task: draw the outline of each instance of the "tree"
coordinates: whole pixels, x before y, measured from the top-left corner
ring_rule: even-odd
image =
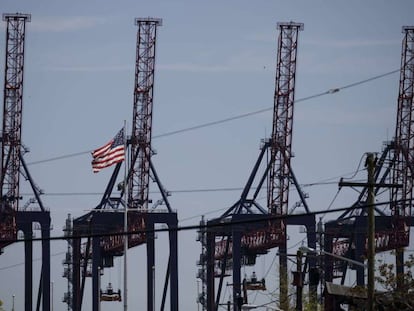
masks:
[[[407,311],[414,311],[414,260],[414,255],[410,254],[404,265],[404,274],[399,276],[396,275],[395,270],[395,265],[381,260],[378,261],[377,275],[375,278],[377,285],[380,285],[375,294],[375,310],[382,311],[392,311],[396,310]],[[351,310],[365,310],[366,299],[360,298],[353,298]],[[358,286],[352,289],[353,294],[361,294],[358,296],[366,296],[366,288]]]
[[[412,253],[404,264],[404,274],[397,276],[395,272],[395,265],[390,263],[380,262],[378,270],[379,274],[376,278],[377,283],[381,285],[386,292],[376,294],[376,302],[378,306],[378,310],[414,310],[414,279],[413,275],[414,261],[414,256]]]

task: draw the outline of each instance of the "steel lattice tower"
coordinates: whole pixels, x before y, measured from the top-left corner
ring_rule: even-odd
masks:
[[[303,193],[290,165],[292,134],[294,96],[298,32],[303,29],[303,24],[290,22],[277,24],[280,31],[278,45],[274,107],[273,129],[271,139],[264,141],[263,145],[239,199],[219,217],[208,221],[206,230],[205,235],[202,239],[202,252],[198,264],[200,268],[198,276],[202,281],[207,294],[201,293],[199,300],[207,310],[218,310],[225,277],[229,275],[227,271],[231,269],[233,293],[233,310],[242,310],[241,303],[247,303],[247,294],[242,292],[241,266],[246,265],[255,265],[257,256],[266,254],[269,249],[279,246],[280,269],[279,273],[280,285],[280,308],[287,311],[288,296],[286,244],[286,225],[304,225],[307,229],[308,246],[316,248],[316,239],[315,216],[311,215]],[[290,183],[295,186],[307,214],[281,221],[272,216],[287,215],[288,193]],[[263,208],[257,200],[261,190],[267,180],[269,184],[267,188],[268,208]],[[309,290],[313,298],[316,293],[316,287],[310,283]],[[308,262],[310,269],[315,268],[316,262],[312,257]],[[215,277],[219,278],[216,294],[215,285]],[[270,153],[271,157],[265,158],[266,152]],[[261,167],[265,169],[260,173]],[[226,226],[220,227],[225,222]]]
[[[278,48],[274,102],[273,126],[270,144],[271,159],[273,159],[270,169],[268,193],[268,202],[269,214],[276,215],[286,215],[288,210],[288,205],[290,178],[290,167],[292,136],[294,103],[297,49],[299,31],[304,28],[303,23],[278,23],[277,27],[280,31],[278,42]],[[281,256],[280,257],[280,297],[282,309],[286,308],[288,286],[287,281],[286,233],[286,222],[282,220],[279,224],[284,236],[284,240],[281,244],[280,249]]]
[[[3,20],[7,23],[6,30],[6,54],[4,89],[3,118],[3,124],[1,138],[1,169],[0,174],[1,178],[0,211],[0,239],[7,239],[0,244],[0,248],[11,243],[16,239],[16,233],[19,229],[24,235],[25,269],[25,289],[24,293],[25,311],[33,310],[33,240],[33,223],[40,224],[42,239],[42,264],[37,302],[37,310],[39,310],[41,302],[43,311],[50,311],[50,240],[50,213],[46,211],[40,198],[40,193],[29,172],[22,155],[21,133],[22,125],[23,91],[24,63],[25,34],[26,22],[30,22],[31,14],[3,14]],[[30,184],[40,210],[19,210],[20,195],[19,190],[20,183],[19,179],[21,173]]]
[[[136,59],[134,95],[133,119],[131,141],[131,163],[136,163],[128,182],[129,191],[128,194],[128,203],[130,208],[148,209],[148,203],[149,177],[151,152],[152,122],[153,98],[156,38],[157,26],[162,26],[162,20],[155,18],[136,18],[134,24],[138,25]]]
[[[138,27],[137,36],[132,133],[127,143],[130,148],[130,163],[126,164],[128,193],[127,200],[124,200],[124,186],[118,195],[112,196],[122,162],[116,164],[101,201],[94,211],[74,220],[73,229],[75,235],[89,232],[98,236],[88,239],[83,257],[81,249],[81,239],[76,239],[72,242],[73,256],[72,290],[73,294],[73,310],[81,310],[87,269],[88,255],[91,260],[92,292],[92,309],[96,311],[100,309],[101,290],[99,281],[102,268],[109,268],[113,266],[113,258],[119,256],[126,256],[125,240],[119,233],[123,233],[126,225],[128,232],[141,231],[141,233],[132,234],[128,236],[128,248],[146,244],[147,278],[147,310],[154,310],[156,282],[155,273],[155,242],[154,229],[157,224],[162,224],[172,229],[178,226],[177,214],[173,212],[168,201],[168,195],[159,178],[151,159],[152,152],[151,147],[153,99],[156,37],[157,27],[162,24],[162,20],[157,18],[136,18],[135,23]],[[162,294],[160,311],[165,309],[168,293],[170,297],[170,310],[178,310],[178,263],[177,230],[170,230],[168,234],[169,238],[169,250],[168,265]],[[150,177],[154,180],[162,196],[157,202],[151,211],[147,210],[150,202],[148,198]],[[107,209],[117,210],[120,205],[127,209],[119,213],[101,213],[100,210]],[[167,211],[152,212],[157,206],[165,203]],[[99,234],[113,232],[115,236],[98,237]],[[82,265],[82,257],[86,258]],[[127,303],[124,298],[125,308]]]
[[[414,224],[411,212],[413,201],[414,147],[414,32],[414,26],[404,26],[403,31],[400,77],[395,134],[393,141],[386,143],[381,155],[376,159],[375,170],[371,182],[366,184],[350,183],[340,181],[339,186],[364,186],[356,202],[336,220],[325,223],[324,244],[324,250],[338,255],[357,260],[362,263],[366,260],[368,234],[366,230],[368,223],[367,213],[363,210],[357,212],[358,208],[369,204],[368,193],[370,187],[374,186],[374,196],[382,193],[385,189],[389,189],[390,197],[390,214],[376,208],[375,223],[375,240],[374,244],[375,252],[395,251],[395,266],[397,287],[404,286],[404,248],[409,245],[410,227]],[[339,277],[344,285],[348,265],[326,256],[324,262],[324,279],[326,283]],[[364,287],[365,279],[364,267],[353,267],[356,271],[356,284]],[[326,295],[325,300],[325,310],[339,310],[339,306],[331,295]],[[391,179],[391,183],[385,183]]]
[[[414,106],[413,102],[414,98],[414,27],[404,27],[403,31],[405,34],[403,41],[401,63],[400,80],[395,140],[395,150],[397,159],[393,171],[393,183],[398,184],[402,184],[403,188],[398,189],[394,188],[392,192],[392,200],[393,204],[391,207],[392,215],[398,217],[411,216],[411,210],[413,194],[413,179],[414,157]]]
[[[409,231],[410,225],[404,221],[404,217],[411,217],[411,211],[413,195],[414,159],[414,102],[414,27],[403,27],[403,32],[405,35],[403,39],[399,90],[395,139],[395,163],[392,172],[392,179],[393,183],[402,185],[402,188],[393,188],[391,192],[391,213],[394,218],[394,239],[389,239],[389,243],[396,244],[396,267],[398,275],[403,275],[404,271],[404,253],[400,245],[400,240],[406,246],[409,242]],[[402,285],[399,278],[398,286]]]
[[[5,239],[12,240],[16,238],[17,232],[15,214],[18,210],[19,202],[19,187],[20,165],[22,110],[23,87],[24,52],[25,40],[25,28],[26,22],[30,22],[31,18],[30,14],[20,14],[3,14],[3,21],[7,22],[6,31],[6,52],[3,106],[3,124],[1,138],[1,170],[0,174],[1,180],[1,191],[0,195],[1,201],[0,220],[1,218],[0,231],[0,238]],[[9,242],[2,245],[0,243],[0,248],[10,243]]]
[[[281,215],[287,213],[290,164],[292,137],[294,99],[297,49],[298,31],[303,29],[303,23],[277,23],[280,30],[278,45],[278,50],[276,74],[276,82],[274,98],[274,106],[273,125],[271,141],[271,152],[273,161],[270,172],[270,186],[268,207],[271,214]]]

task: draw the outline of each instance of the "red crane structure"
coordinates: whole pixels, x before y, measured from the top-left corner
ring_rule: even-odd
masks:
[[[268,195],[268,207],[270,215],[287,215],[288,209],[289,190],[291,174],[290,164],[292,154],[291,150],[292,138],[294,101],[296,70],[297,45],[299,30],[303,30],[303,24],[279,24],[280,30],[278,55],[277,62],[274,112],[272,134],[270,146],[271,159],[275,159],[270,164]],[[281,219],[277,225],[282,231],[282,238],[279,247],[280,254],[286,254],[279,257],[280,269],[280,296],[282,307],[286,308],[285,302],[283,297],[287,297],[288,292],[287,273],[287,254],[286,221]]]
[[[32,264],[33,258],[33,225],[40,224],[42,237],[42,265],[36,310],[40,309],[40,303],[42,299],[42,309],[46,311],[50,310],[50,240],[50,212],[46,211],[40,198],[41,192],[33,181],[23,158],[24,149],[21,142],[22,130],[23,88],[25,34],[26,22],[30,22],[31,14],[3,14],[3,21],[7,22],[6,33],[6,52],[3,107],[3,121],[1,137],[0,206],[0,254],[3,248],[17,241],[17,231],[23,231],[24,237],[25,263],[25,311],[31,311],[33,307],[33,268]],[[29,182],[34,196],[25,206],[20,207],[19,202],[22,198],[19,193],[20,185],[20,174]],[[25,209],[32,203],[37,203],[39,206],[30,210]]]
[[[402,185],[402,188],[391,188],[391,214],[394,220],[393,225],[395,229],[395,238],[388,242],[392,246],[395,244],[397,273],[402,274],[404,258],[402,247],[408,246],[409,242],[409,229],[413,222],[407,221],[407,217],[412,217],[413,194],[414,184],[414,90],[414,27],[403,27],[404,36],[402,50],[398,105],[396,127],[394,156],[396,161],[392,171],[392,177],[393,183]]]
[[[389,204],[385,205],[386,209],[382,209],[378,206],[375,207],[376,214],[375,219],[375,252],[395,250],[396,254],[396,273],[401,276],[404,272],[404,248],[409,245],[410,226],[414,225],[414,220],[412,216],[414,164],[414,128],[413,124],[414,116],[414,27],[403,27],[404,38],[402,44],[402,52],[395,138],[390,142],[386,143],[381,155],[377,158],[374,175],[374,195],[380,195],[384,190],[388,190],[390,200]],[[367,211],[359,207],[368,205],[368,184],[362,190],[356,202],[336,220],[325,223],[324,240],[324,250],[344,257],[363,262],[367,252]],[[348,266],[346,261],[335,260],[329,256],[325,256],[324,265],[324,280],[331,283],[335,278],[340,278],[343,285]],[[364,267],[355,266],[358,285],[364,285],[365,280]],[[325,310],[339,310],[332,297],[327,295],[325,305]],[[339,185],[353,184],[341,181]],[[386,184],[386,180],[391,180],[392,184]]]
[[[278,23],[279,33],[274,102],[273,127],[271,138],[264,142],[259,155],[239,200],[218,218],[203,222],[199,239],[202,243],[203,252],[198,263],[201,267],[197,276],[203,281],[203,291],[198,299],[206,310],[210,311],[218,309],[223,282],[227,270],[232,270],[233,302],[233,310],[241,310],[242,300],[240,270],[241,265],[254,265],[257,255],[267,253],[270,248],[279,247],[280,252],[280,304],[283,309],[287,309],[287,259],[286,248],[287,240],[286,225],[305,225],[308,233],[308,243],[310,247],[316,246],[315,221],[314,216],[310,214],[287,218],[288,210],[289,186],[293,183],[298,191],[301,202],[308,214],[309,211],[304,194],[301,190],[290,164],[292,136],[298,34],[303,28],[303,24],[290,22],[288,23]],[[266,181],[268,181],[267,209],[262,207],[257,201],[257,197]],[[217,295],[215,291],[215,276],[219,277]],[[309,265],[315,267],[315,259],[310,259]],[[260,167],[264,168],[262,176],[258,174]],[[252,187],[254,183],[258,184],[254,193]],[[270,154],[266,162],[265,158],[266,153]],[[311,291],[317,291],[313,286]]]
[[[113,257],[124,255],[124,222],[125,208],[127,208],[128,248],[143,244],[147,245],[147,310],[151,311],[155,309],[154,303],[155,287],[154,273],[155,269],[155,239],[154,230],[155,224],[165,224],[171,229],[177,228],[178,223],[177,214],[172,210],[167,198],[168,194],[162,185],[152,162],[151,157],[153,152],[151,146],[156,41],[157,27],[162,25],[162,20],[155,18],[137,18],[134,23],[138,26],[137,37],[133,114],[132,132],[127,142],[129,148],[130,162],[126,175],[118,185],[119,196],[112,196],[112,192],[117,180],[122,163],[118,163],[115,168],[101,201],[95,210],[74,220],[73,225],[73,235],[92,234],[93,238],[88,239],[85,250],[81,253],[81,239],[73,239],[73,287],[72,302],[73,310],[80,311],[85,283],[85,278],[88,274],[87,268],[88,262],[92,259],[92,311],[99,311],[99,283],[100,273],[103,268],[113,266]],[[178,310],[178,274],[177,251],[177,230],[169,230],[169,242],[170,250],[160,310],[164,310],[167,292],[169,285],[170,303],[170,310],[174,311]],[[152,202],[149,198],[149,183],[150,179],[157,183],[162,198],[149,207]],[[165,204],[166,210],[155,209],[160,204]]]

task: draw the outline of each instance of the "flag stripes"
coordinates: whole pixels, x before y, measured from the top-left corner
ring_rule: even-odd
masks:
[[[125,146],[124,129],[121,129],[120,131],[113,139],[103,146],[97,149],[92,152],[92,158],[93,156],[92,164],[93,172],[98,173],[102,169],[123,161],[125,158]]]

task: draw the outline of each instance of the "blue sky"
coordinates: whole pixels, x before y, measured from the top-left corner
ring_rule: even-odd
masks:
[[[173,193],[178,190],[242,187],[259,153],[260,140],[269,136],[271,129],[277,41],[276,22],[292,21],[305,23],[299,39],[296,91],[296,100],[398,69],[401,55],[402,25],[411,25],[414,6],[412,1],[184,1],[100,1],[2,0],[0,7],[2,13],[22,12],[32,14],[32,22],[27,24],[23,124],[23,141],[32,151],[25,157],[35,181],[45,192],[43,202],[51,211],[54,236],[62,235],[62,227],[68,212],[76,218],[97,205],[107,182],[112,170],[108,169],[93,175],[88,153],[53,161],[35,162],[91,150],[107,142],[122,126],[125,119],[131,125],[132,115],[136,36],[135,17],[158,17],[164,20],[158,31],[153,126],[153,146],[157,153],[153,160],[164,186],[173,192],[170,201],[183,225],[196,224],[203,214],[214,217],[238,199],[240,191]],[[395,73],[374,81],[343,90],[337,93],[299,102],[295,106],[292,165],[299,182],[305,184],[328,179],[335,182],[355,171],[363,154],[369,151],[381,151],[383,142],[392,138],[394,132],[399,76]],[[196,232],[183,232],[179,241],[180,306],[182,310],[194,310],[197,287],[195,263],[199,255],[200,246],[195,240]],[[0,259],[0,279],[13,281],[0,283],[0,299],[5,300],[5,309],[10,311],[12,294],[16,294],[16,309],[23,309],[23,266],[4,268],[23,261],[23,246],[17,244],[7,247]],[[130,277],[130,305],[145,304],[145,251],[142,247],[131,251],[130,270],[135,277]],[[326,209],[337,192],[337,184],[303,188],[309,195],[309,206],[313,211]],[[67,285],[62,277],[62,254],[53,257],[54,303],[55,310],[65,310],[65,305],[60,302]],[[269,108],[266,112],[213,126],[164,137],[156,137],[174,131],[259,110]],[[259,277],[270,268],[269,284],[274,283],[276,267],[270,267],[275,251],[261,259],[256,270]],[[105,284],[110,280],[117,286],[122,286],[120,269],[116,267],[105,273],[101,283]],[[341,207],[356,199],[356,192],[342,191],[333,206]],[[4,72],[5,26],[4,21],[0,25],[0,70]],[[160,280],[165,266],[164,237],[159,234]],[[303,238],[298,228],[289,230],[291,247]],[[65,252],[65,242],[53,242],[52,254]],[[122,304],[103,305],[102,310],[121,310]],[[89,307],[89,295],[86,291],[85,308]],[[268,297],[258,295],[257,302],[265,301]],[[298,199],[292,192],[291,205]],[[29,188],[22,181],[22,193]]]

